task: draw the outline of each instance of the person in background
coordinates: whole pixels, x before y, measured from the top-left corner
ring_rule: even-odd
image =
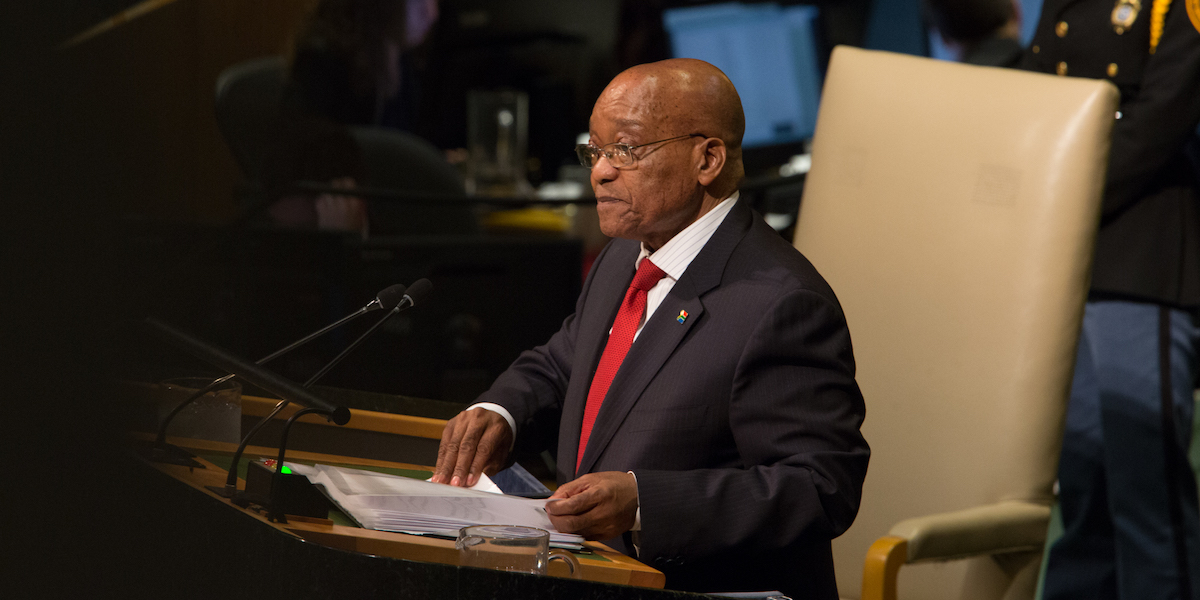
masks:
[[[320,230],[358,232],[365,238],[370,234],[366,203],[361,198],[348,194],[364,176],[364,170],[358,146],[344,129],[309,121],[305,126],[291,129],[285,148],[280,150],[284,158],[278,161],[279,172],[274,177],[281,182],[301,181],[326,183],[332,188],[347,190],[346,194],[334,193],[308,194],[272,189],[273,200],[267,208],[267,213],[272,223],[289,228],[315,228]]]
[[[555,528],[604,542],[663,571],[668,588],[708,592],[779,590],[797,599],[837,600],[830,541],[848,528],[857,513],[870,450],[859,432],[866,408],[854,377],[854,360],[846,321],[834,294],[812,265],[739,199],[737,187],[744,174],[740,152],[745,121],[740,99],[730,80],[714,66],[699,60],[673,59],[629,68],[617,76],[597,99],[590,120],[590,141],[576,148],[582,165],[589,168],[602,231],[615,239],[597,256],[574,312],[545,345],[523,353],[476,403],[449,421],[444,430],[433,481],[468,486],[505,465],[513,442],[557,437],[557,490],[545,507]]]
[[[1085,599],[1174,600],[1200,598],[1200,521],[1196,483],[1188,459],[1200,344],[1200,188],[1195,161],[1200,144],[1196,131],[1200,116],[1200,2],[1192,0],[1045,0],[1038,26],[1022,66],[1039,72],[1110,80],[1120,91],[1098,231],[1089,298],[1086,304],[1059,472],[1063,535],[1049,549],[1044,586],[1045,600]]]
[[[312,115],[341,125],[369,125],[411,130],[420,92],[410,51],[424,42],[439,16],[438,0],[321,0],[297,37],[291,57],[289,74],[296,102]]]
[[[945,44],[957,53],[957,60],[964,63],[985,66],[1014,67],[1019,64],[1023,49],[1019,41],[1020,25],[1020,14],[1015,0],[924,0],[923,4],[925,15],[930,26],[938,32]]]
[[[296,194],[287,192],[272,202],[267,211],[273,223],[289,227],[315,227],[322,230],[359,232],[364,238],[369,235],[368,202],[352,193],[362,179],[362,156],[346,126],[374,126],[411,130],[417,108],[418,86],[410,52],[425,40],[439,16],[438,0],[320,0],[294,41],[282,111],[291,124],[290,138],[281,152],[284,181],[323,182],[346,193]]]

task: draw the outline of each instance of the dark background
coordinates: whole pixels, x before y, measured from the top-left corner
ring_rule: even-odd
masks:
[[[239,3],[181,0],[74,47],[59,48],[67,40],[136,1],[64,1],[5,7],[26,12],[8,20],[6,96],[3,187],[12,235],[5,236],[14,290],[31,311],[49,312],[45,320],[27,313],[12,325],[28,330],[76,321],[62,336],[31,335],[61,352],[97,351],[75,360],[39,361],[153,381],[196,366],[143,339],[129,324],[152,314],[252,361],[362,306],[381,288],[427,276],[436,286],[429,304],[393,320],[321,383],[468,403],[523,349],[544,341],[572,309],[582,276],[578,241],[545,235],[490,234],[479,239],[445,236],[374,238],[365,244],[335,233],[263,231],[234,192],[242,178],[213,122],[210,89],[219,69],[247,58],[287,52],[287,19],[299,13],[285,0]],[[574,136],[586,129],[592,101],[612,76],[629,65],[668,57],[669,45],[661,25],[662,9],[696,2],[594,0],[442,0],[439,24],[416,56],[421,101],[417,132],[442,149],[465,146],[466,90],[512,87],[530,94],[530,178],[533,184],[558,177],[559,166],[573,163]],[[862,44],[868,30],[869,0],[821,2],[822,62],[835,43]],[[375,319],[369,317],[278,361],[272,368],[302,382]],[[751,173],[777,164],[802,148],[799,144],[747,154]],[[226,6],[209,14],[192,7]]]
[[[227,47],[188,48],[188,38],[169,31],[140,33],[149,45],[122,46],[117,34],[77,51],[60,51],[63,41],[133,3],[128,0],[23,0],[0,3],[0,341],[3,345],[3,445],[7,474],[5,587],[21,597],[54,597],[79,593],[147,597],[189,597],[186,584],[163,579],[172,554],[147,529],[188,515],[144,519],[156,493],[118,448],[124,422],[119,398],[106,385],[115,377],[155,377],[195,366],[130,325],[147,314],[159,314],[251,360],[363,305],[380,288],[426,276],[435,281],[435,301],[424,314],[415,309],[374,346],[365,346],[331,377],[331,384],[365,384],[393,393],[466,398],[534,339],[543,339],[569,311],[579,284],[578,248],[559,238],[489,240],[487,249],[447,240],[394,240],[389,258],[363,260],[363,248],[333,234],[290,240],[238,229],[242,211],[232,192],[238,176],[216,133],[194,125],[211,116],[170,99],[200,95],[213,84],[174,68],[196,54],[220,55]],[[661,8],[683,2],[572,0],[443,0],[443,16],[425,55],[426,129],[422,133],[443,149],[463,144],[462,91],[481,82],[522,88],[531,94],[531,180],[552,179],[585,123],[594,97],[611,76],[626,66],[667,56],[659,19]],[[863,45],[871,12],[871,0],[821,1],[824,57],[835,43]],[[304,354],[282,370],[299,379],[321,358]],[[549,256],[546,279],[529,277],[538,256]],[[331,353],[365,324],[317,347]],[[924,44],[920,28],[898,38],[905,44]],[[492,10],[486,26],[475,26],[482,3]],[[127,23],[131,33],[154,22]],[[229,557],[253,565],[254,556]]]

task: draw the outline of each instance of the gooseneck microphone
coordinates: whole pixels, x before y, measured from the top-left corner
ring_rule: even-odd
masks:
[[[416,281],[409,287],[391,310],[303,384],[302,388],[308,388],[335,366],[350,352],[359,345],[386,321],[393,316],[406,309],[423,302],[432,289],[432,282],[423,278]],[[271,412],[254,425],[242,440],[233,456],[224,489],[208,485],[209,489],[225,497],[231,497],[237,494],[237,481],[238,465],[246,447],[255,434],[289,404],[289,400],[283,398]],[[283,446],[281,448],[278,468],[282,469]],[[286,441],[287,425],[282,438]]]
[[[380,291],[372,301],[355,312],[302,338],[275,352],[258,360],[253,364],[262,365],[362,315],[376,310],[385,309],[392,310],[410,296],[405,285],[395,284]],[[217,379],[188,396],[170,411],[160,425],[150,457],[151,461],[187,464],[203,467],[191,459],[191,455],[185,451],[172,447],[165,442],[166,432],[169,425],[181,410],[219,385],[233,378],[237,374],[231,373]]]
[[[303,387],[308,387],[334,367],[351,351],[369,336],[386,321],[403,310],[424,301],[425,297],[432,289],[432,285],[429,280],[424,278],[418,280],[411,285],[401,299],[389,313],[382,318],[353,342],[306,382]]]

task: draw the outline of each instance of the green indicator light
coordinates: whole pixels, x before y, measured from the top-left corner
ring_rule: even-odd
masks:
[[[284,474],[291,474],[293,473],[291,469],[285,465],[284,465],[280,471]]]

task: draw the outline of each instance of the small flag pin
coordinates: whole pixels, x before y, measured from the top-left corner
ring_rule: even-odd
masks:
[[[681,310],[678,316],[677,315],[677,320],[680,324],[684,323],[688,316],[687,310]]]

